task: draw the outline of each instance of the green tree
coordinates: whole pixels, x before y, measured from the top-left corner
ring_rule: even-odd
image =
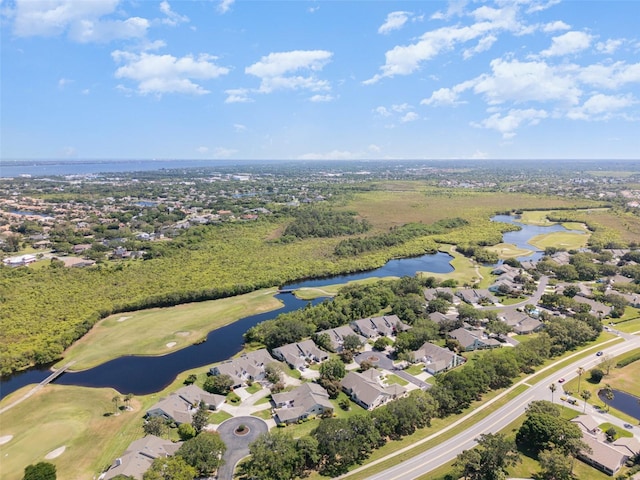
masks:
[[[226,395],[234,383],[233,379],[227,374],[208,376],[204,383],[203,388],[206,391],[210,393],[222,395]]]
[[[544,480],[570,480],[573,478],[572,471],[572,461],[570,456],[567,456],[565,452],[561,449],[552,449],[550,450],[544,450],[539,453],[538,458],[541,468],[540,477]]]
[[[271,362],[265,366],[265,377],[270,383],[275,384],[282,380],[282,365],[276,362]]]
[[[191,424],[185,423],[178,425],[178,433],[180,437],[181,440],[185,441],[190,439],[196,436],[196,430]]]
[[[577,391],[580,392],[580,384],[582,375],[585,373],[585,369],[583,367],[579,367],[577,370],[578,378],[578,384]]]
[[[480,435],[477,447],[473,450],[477,453],[462,452],[456,459],[455,465],[464,472],[465,477],[474,480],[501,480],[505,478],[507,469],[522,461],[513,441],[508,440],[503,434],[493,434],[489,433]]]
[[[605,386],[603,390],[603,393],[606,399],[610,402],[614,400],[614,393],[610,385],[609,384],[605,384]],[[607,411],[611,410],[610,409],[610,405],[611,404],[607,403]]]
[[[197,381],[197,377],[195,374],[192,374],[188,375],[183,384],[190,385],[196,382]]]
[[[165,435],[167,431],[167,426],[164,419],[158,416],[153,416],[155,417],[148,418],[144,424],[143,427],[145,434],[150,435],[161,437]]]
[[[583,390],[580,394],[581,397],[584,401],[584,406],[583,413],[585,413],[588,400],[590,399],[592,395],[590,391],[588,390]]]
[[[297,443],[290,434],[279,432],[261,434],[249,447],[251,457],[243,464],[242,469],[247,478],[270,480],[292,479],[302,475],[305,468],[305,461],[297,447]]]
[[[333,352],[334,351],[329,334],[325,332],[320,334],[313,334],[313,340],[319,348],[329,352]]]
[[[549,390],[551,391],[552,404],[553,402],[554,393],[557,389],[557,387],[555,383],[551,383],[549,386]]]
[[[527,448],[535,452],[539,452],[545,449],[554,448],[558,448],[563,450],[565,454],[575,453],[572,451],[579,446],[576,442],[582,438],[582,434],[580,428],[574,423],[556,414],[536,411],[529,411],[525,420],[516,435],[516,441],[519,446]]]
[[[195,413],[192,418],[192,422],[191,424],[196,433],[196,434],[200,434],[207,425],[208,421],[209,412],[204,402],[202,400],[199,405],[198,409]]]
[[[213,476],[222,463],[222,457],[226,450],[226,446],[217,433],[211,432],[202,432],[195,437],[184,442],[181,447],[177,450],[176,455],[183,458],[187,464],[195,468],[198,476]]]
[[[143,480],[192,480],[196,478],[197,472],[195,468],[187,464],[184,459],[178,456],[174,456],[172,457],[160,457],[155,459],[148,470],[143,475]]]
[[[114,408],[115,408],[114,412],[117,413],[118,413],[119,409],[119,403],[121,399],[122,398],[118,395],[116,395],[112,398],[112,402],[114,403]]]
[[[363,344],[359,337],[355,335],[346,335],[343,339],[343,351],[350,353],[352,356],[356,353],[360,351],[363,345]]]
[[[131,393],[129,393],[124,396],[123,400],[126,406],[126,409],[129,410],[131,409],[130,404],[131,401],[134,397],[135,396]]]
[[[53,464],[46,462],[40,462],[36,464],[29,465],[24,469],[24,473],[23,480],[56,480],[57,477],[56,472],[56,468]]]

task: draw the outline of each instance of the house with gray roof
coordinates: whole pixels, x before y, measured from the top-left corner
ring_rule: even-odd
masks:
[[[341,385],[346,394],[350,396],[352,400],[368,410],[372,410],[386,403],[395,399],[406,395],[407,391],[404,387],[394,384],[388,386],[384,385],[382,375],[380,371],[376,369],[370,369],[362,373],[351,371],[342,379]]]
[[[485,302],[498,303],[498,301],[489,290],[485,289],[462,289],[455,293],[460,298],[465,302],[472,305],[476,305]]]
[[[501,347],[501,343],[493,338],[488,337],[484,332],[477,330],[472,331],[464,328],[459,328],[448,333],[449,336],[459,342],[464,351],[472,351],[480,349],[487,349]]]
[[[450,350],[433,344],[429,342],[425,342],[419,349],[411,353],[411,358],[414,363],[425,363],[425,369],[428,373],[435,374],[452,369],[464,363],[466,360],[462,357],[456,354]]]
[[[329,335],[329,337],[333,351],[338,352],[342,351],[342,345],[344,341],[344,337],[351,335],[355,335],[360,340],[361,344],[366,344],[366,339],[362,336],[356,333],[350,326],[345,325],[338,327],[318,332],[317,331],[317,335],[321,335],[325,333]]]
[[[636,437],[628,438],[623,437],[608,443],[605,434],[597,427],[598,421],[589,415],[581,415],[571,420],[579,426],[582,432],[582,441],[589,447],[590,451],[580,451],[577,458],[609,475],[613,476],[625,463],[630,458],[640,452],[640,442]]]
[[[153,435],[148,435],[131,443],[122,456],[116,459],[112,465],[100,478],[103,480],[109,480],[119,475],[132,477],[138,480],[142,480],[144,473],[148,470],[155,459],[165,457],[172,456],[179,448],[183,442],[172,442]]]
[[[582,304],[586,304],[590,306],[590,313],[594,315],[601,316],[606,316],[610,314],[613,308],[609,306],[597,301],[584,297],[580,295],[576,295],[573,299],[577,302]]]
[[[285,423],[283,424],[293,423],[314,415],[321,415],[332,413],[334,409],[333,404],[330,402],[328,393],[323,387],[315,383],[304,383],[292,391],[282,393],[272,394],[272,399],[275,406],[275,413],[274,418],[277,424]]]
[[[260,349],[255,351],[245,353],[237,357],[210,368],[210,375],[217,375],[225,374],[230,376],[234,383],[231,388],[236,388],[245,385],[247,381],[260,381],[265,379],[265,366],[271,363],[278,363],[269,353],[266,349]]]
[[[543,323],[539,320],[531,317],[525,313],[514,309],[504,309],[499,314],[497,318],[509,325],[517,334],[528,334],[539,330],[543,327]]]
[[[187,423],[191,423],[193,415],[198,408],[201,402],[205,403],[206,407],[212,410],[218,410],[224,403],[226,399],[224,396],[212,394],[206,392],[196,385],[190,385],[181,388],[167,397],[163,398],[147,410],[146,415],[147,418],[160,417],[178,424]]]
[[[329,358],[329,354],[326,352],[318,348],[312,340],[305,340],[303,341],[289,344],[273,349],[272,354],[277,358],[285,362],[293,368],[303,368],[307,366],[311,363],[319,363],[324,361]]]
[[[367,338],[376,338],[382,336],[386,336],[390,337],[401,331],[408,330],[410,327],[400,320],[397,315],[388,315],[390,316],[385,316],[366,318],[353,321],[350,324],[355,331]]]

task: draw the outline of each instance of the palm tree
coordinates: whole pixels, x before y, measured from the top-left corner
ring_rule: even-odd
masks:
[[[605,384],[604,392],[605,398],[611,402],[614,398],[614,394],[612,389],[610,385],[609,384]],[[607,403],[607,413],[610,409],[610,404]]]
[[[132,399],[134,395],[131,393],[129,393],[125,395],[124,399],[123,399],[127,407],[127,410],[129,410],[130,406],[130,402]]]
[[[553,402],[554,393],[557,389],[557,387],[555,383],[551,383],[549,386],[550,392],[551,390],[552,404]]]
[[[585,373],[585,369],[583,367],[579,367],[577,370],[578,378],[579,376],[578,382],[578,386],[577,391],[580,392],[580,388],[581,376]]]
[[[592,395],[590,391],[588,390],[583,390],[580,394],[584,401],[585,402],[584,405],[583,413],[587,412],[586,411],[587,402]]]
[[[112,398],[112,402],[114,403],[115,407],[115,413],[119,412],[118,411],[120,399],[120,397],[121,396],[117,395]]]

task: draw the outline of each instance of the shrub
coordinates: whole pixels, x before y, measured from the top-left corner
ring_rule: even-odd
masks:
[[[598,368],[595,368],[590,371],[590,381],[594,383],[600,383],[600,382],[604,376],[604,371]]]

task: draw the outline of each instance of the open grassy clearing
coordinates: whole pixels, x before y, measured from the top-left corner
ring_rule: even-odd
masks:
[[[625,429],[607,422],[598,425],[598,427],[602,432],[606,432],[608,429],[613,428],[616,430],[616,434],[615,438],[633,438],[633,433]]]
[[[455,246],[448,245],[444,245],[439,248],[440,251],[447,253],[453,257],[450,263],[454,269],[452,272],[443,274],[439,273],[422,272],[420,276],[427,277],[433,276],[441,281],[451,279],[456,280],[460,286],[467,285],[472,285],[479,282],[479,288],[486,288],[492,284],[494,276],[490,273],[492,269],[491,267],[481,266],[471,259],[466,257],[455,250]]]
[[[375,277],[359,280],[350,281],[345,283],[335,284],[319,287],[304,287],[296,290],[294,293],[296,297],[305,300],[312,300],[316,298],[322,297],[335,296],[344,286],[359,284],[372,284],[384,280],[393,280],[399,277],[389,276],[387,277]]]
[[[274,297],[275,289],[265,289],[243,295],[211,301],[186,304],[168,308],[157,308],[125,313],[111,316],[99,322],[89,332],[66,351],[58,366],[75,360],[74,369],[80,370],[92,367],[121,356],[133,354],[140,355],[156,355],[165,354],[186,347],[203,339],[210,331],[247,316],[280,308],[283,304]]]
[[[530,255],[534,252],[532,250],[524,249],[516,247],[514,244],[502,243],[492,246],[485,248],[493,253],[494,252],[502,259],[521,257]]]
[[[91,478],[120,454],[131,441],[143,436],[141,416],[142,407],[138,398],[130,403],[134,411],[121,411],[119,415],[112,415],[115,407],[112,399],[117,392],[111,389],[94,389],[79,387],[49,385],[26,400],[0,416],[0,436],[13,435],[13,439],[0,447],[0,456],[2,460],[2,478],[6,480],[21,479],[25,466],[45,460],[47,453],[61,447],[66,447],[62,455],[49,461],[56,465],[58,478],[71,480]]]
[[[461,216],[465,218],[485,218],[506,208],[572,208],[576,206],[588,207],[598,205],[598,202],[568,200],[557,198],[523,194],[512,194],[496,192],[477,192],[441,189],[425,186],[423,182],[387,182],[374,184],[377,189],[371,192],[359,193],[347,202],[344,209],[355,210],[362,217],[371,222],[376,231],[386,231],[391,227],[411,222],[431,223],[440,219]]]
[[[587,235],[579,233],[563,232],[555,232],[551,233],[538,235],[529,240],[530,244],[535,246],[541,250],[543,250],[548,247],[563,248],[567,250],[576,250],[585,247],[589,238]]]
[[[616,323],[614,328],[623,332],[628,333],[633,333],[640,332],[640,318],[633,318],[635,319],[625,321],[618,323]]]

